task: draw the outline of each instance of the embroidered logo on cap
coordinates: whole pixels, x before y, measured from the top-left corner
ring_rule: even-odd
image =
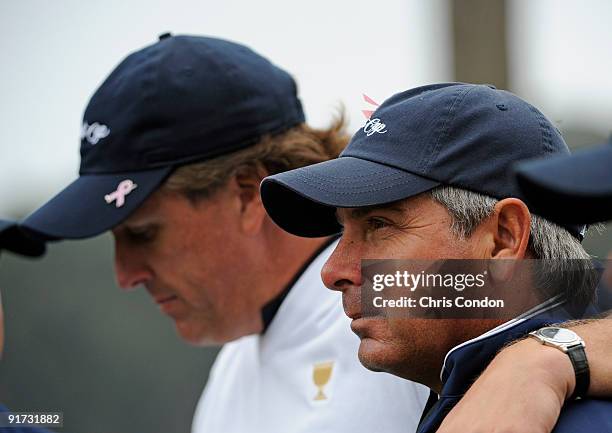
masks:
[[[382,123],[380,119],[376,118],[372,119],[371,117],[375,110],[361,110],[367,120],[363,128],[364,133],[369,137],[375,133],[379,133],[383,134],[387,132],[386,128],[386,124]],[[381,105],[365,94],[362,94],[364,101],[376,107]]]
[[[387,132],[386,128],[386,124],[382,123],[378,117],[373,119],[369,119],[365,124],[363,128],[364,133],[368,136],[375,134],[373,133],[378,133],[383,134]]]
[[[107,204],[111,204],[115,200],[115,206],[118,208],[122,207],[125,203],[125,197],[133,191],[139,185],[135,184],[131,179],[126,179],[119,183],[116,190],[104,196],[104,198]]]
[[[100,140],[106,137],[110,134],[110,129],[106,125],[95,122],[90,125],[86,122],[83,122],[81,130],[81,140],[85,139],[88,142],[92,145],[96,145]]]

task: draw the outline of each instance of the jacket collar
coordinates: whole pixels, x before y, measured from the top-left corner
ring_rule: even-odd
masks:
[[[522,337],[528,333],[543,326],[591,315],[598,312],[592,305],[584,307],[569,305],[562,296],[556,296],[515,318],[453,348],[446,355],[441,374],[442,388],[439,400],[432,407],[419,426],[418,433],[430,433],[436,431],[446,416],[502,347],[512,341]]]
[[[418,433],[428,433],[436,431],[445,417],[466,392],[473,382],[503,346],[533,330],[545,325],[570,319],[571,315],[567,313],[563,307],[565,302],[561,296],[557,296],[524,313],[520,316],[500,325],[473,339],[467,341],[451,349],[446,355],[441,373],[442,389],[439,399],[424,417],[418,429]]]
[[[441,396],[456,396],[464,394],[475,379],[484,369],[502,347],[508,343],[534,330],[546,325],[572,319],[571,315],[563,308],[565,301],[561,296],[556,296],[513,319],[498,326],[475,338],[467,341],[453,348],[446,354],[441,373],[441,380],[443,385]]]

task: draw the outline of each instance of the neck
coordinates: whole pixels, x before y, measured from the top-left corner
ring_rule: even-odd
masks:
[[[410,369],[408,374],[401,376],[425,385],[440,395],[443,385],[440,377],[446,356],[453,348],[467,341],[477,337],[504,322],[504,320],[494,319],[435,319],[426,326],[430,329],[423,329],[422,333],[431,341],[418,354],[419,363],[414,363],[405,367]]]
[[[271,299],[280,294],[302,269],[325,244],[329,242],[329,238],[316,238],[312,239],[304,238],[299,238],[291,235],[287,235],[289,238],[280,243],[275,243],[274,253],[270,259],[270,266],[278,272],[274,288],[270,291]]]
[[[259,276],[261,280],[266,282],[262,286],[262,306],[266,304],[281,294],[294,279],[295,277],[312,258],[313,256],[330,238],[303,238],[292,235],[283,231],[270,221],[270,226],[265,229],[265,244],[261,252],[262,259]]]

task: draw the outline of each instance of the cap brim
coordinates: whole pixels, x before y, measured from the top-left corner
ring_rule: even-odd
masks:
[[[138,172],[111,174],[90,174],[82,175],[44,205],[30,215],[21,223],[22,227],[44,237],[49,240],[86,238],[98,235],[118,225],[140,206],[145,199],[158,187],[171,171],[173,167],[164,167],[159,169]],[[115,200],[108,202],[105,197],[119,189],[121,183],[128,180],[137,186],[124,195],[124,203]]]
[[[19,228],[18,224],[14,221],[0,220],[0,250],[5,249],[17,254],[33,257],[42,256],[46,251],[45,243],[41,240],[32,237]]]
[[[612,145],[606,144],[586,150],[580,151],[569,156],[554,157],[524,162],[517,166],[517,181],[527,200],[530,208],[535,212],[558,223],[589,223],[612,220]]]
[[[341,228],[336,219],[335,208],[347,208],[379,205],[392,202],[419,194],[440,185],[440,183],[402,170],[375,162],[352,157],[341,157],[335,159],[274,175],[264,179],[261,186],[261,195],[263,203],[272,220],[284,230],[295,235],[305,237],[317,237],[328,236],[340,232]]]

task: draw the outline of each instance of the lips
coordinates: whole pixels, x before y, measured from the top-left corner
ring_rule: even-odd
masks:
[[[162,296],[158,296],[154,297],[154,301],[159,305],[162,305],[175,299],[177,299],[177,296],[175,295],[166,295]]]
[[[361,339],[365,338],[368,335],[367,320],[363,320],[360,316],[351,322],[350,327],[353,333],[355,334]]]
[[[179,297],[175,295],[168,295],[161,297],[156,297],[155,300],[161,312],[176,319],[184,313],[184,306]]]

